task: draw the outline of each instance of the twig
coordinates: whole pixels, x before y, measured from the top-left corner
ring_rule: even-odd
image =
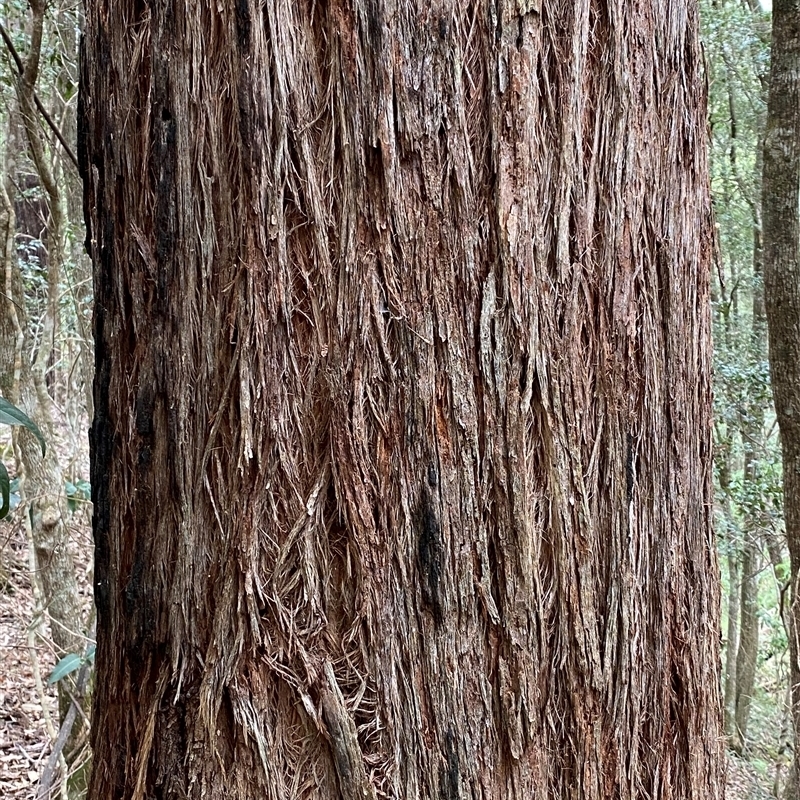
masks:
[[[88,681],[90,665],[86,661],[81,668],[76,685],[76,691],[58,734],[54,742],[52,751],[42,772],[37,792],[37,800],[47,800],[50,795],[50,791],[56,767],[73,727],[78,714],[79,700],[83,695]]]
[[[34,92],[33,97],[37,108],[64,149],[68,157],[77,170],[79,168],[78,161],[72,150],[36,93]],[[24,70],[22,62],[9,35],[1,22],[0,24],[0,35],[5,43],[18,69],[20,75],[22,75]]]

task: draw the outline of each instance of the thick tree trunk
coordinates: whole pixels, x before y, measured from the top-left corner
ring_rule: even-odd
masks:
[[[92,434],[98,635],[92,798],[198,797],[263,798],[712,798],[721,796],[717,567],[711,530],[708,270],[712,243],[705,154],[705,96],[694,3],[486,2],[220,2],[88,2],[83,70],[81,155],[95,274],[97,370]]]
[[[764,152],[763,196],[765,297],[769,336],[770,364],[773,394],[782,443],[785,523],[790,557],[792,594],[791,611],[793,634],[790,638],[790,672],[795,744],[795,762],[791,779],[792,791],[797,792],[798,760],[800,756],[800,648],[797,637],[800,626],[800,222],[798,208],[798,192],[800,188],[800,3],[796,0],[774,0],[769,104]]]

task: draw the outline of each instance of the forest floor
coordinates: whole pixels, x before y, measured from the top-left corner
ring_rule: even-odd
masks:
[[[28,547],[24,529],[18,520],[0,523],[0,799],[5,800],[35,800],[39,776],[49,755],[51,738],[45,719],[48,712],[57,728],[55,687],[47,686],[46,680],[56,661],[43,624],[33,637],[29,636],[34,604],[33,588],[28,563]],[[772,797],[772,775],[750,762],[730,755],[728,759],[728,775],[725,800],[765,800]],[[90,581],[87,519],[74,526],[77,540],[75,554],[83,594],[88,604]],[[35,669],[39,671],[44,691],[38,690]]]
[[[47,678],[56,662],[46,620],[37,626],[32,622],[34,614],[34,596],[28,559],[28,546],[24,526],[13,514],[5,521],[0,523],[0,799],[5,800],[33,800],[36,796],[39,777],[50,752],[51,733],[58,730],[56,688],[47,684]],[[88,515],[79,512],[72,517],[73,555],[75,559],[80,589],[88,613],[91,598],[90,551],[88,544]]]
[[[5,522],[2,527],[0,553],[0,797],[17,800],[34,798],[40,772],[48,754],[50,738],[45,723],[45,706],[51,715],[56,707],[54,687],[48,687],[43,698],[37,690],[28,633],[33,614],[33,595],[27,556],[28,549],[23,527],[19,524]],[[37,635],[35,642],[36,660],[44,680],[56,662],[46,643]]]

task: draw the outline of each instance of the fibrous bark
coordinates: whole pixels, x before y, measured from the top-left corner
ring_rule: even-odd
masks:
[[[220,2],[88,2],[83,74],[81,158],[95,274],[97,370],[92,444],[98,638],[92,797],[357,798],[720,797],[720,736],[717,569],[710,526],[709,268],[711,237],[705,145],[705,94],[694,3],[486,2]]]

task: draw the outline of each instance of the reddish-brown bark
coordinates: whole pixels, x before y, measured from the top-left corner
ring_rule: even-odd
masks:
[[[710,521],[708,269],[712,242],[705,147],[705,97],[694,3],[486,2],[221,2],[89,1],[83,67],[81,156],[95,270],[97,369],[93,445],[98,633],[92,798],[196,797],[267,798],[709,798],[721,796],[717,570]]]

